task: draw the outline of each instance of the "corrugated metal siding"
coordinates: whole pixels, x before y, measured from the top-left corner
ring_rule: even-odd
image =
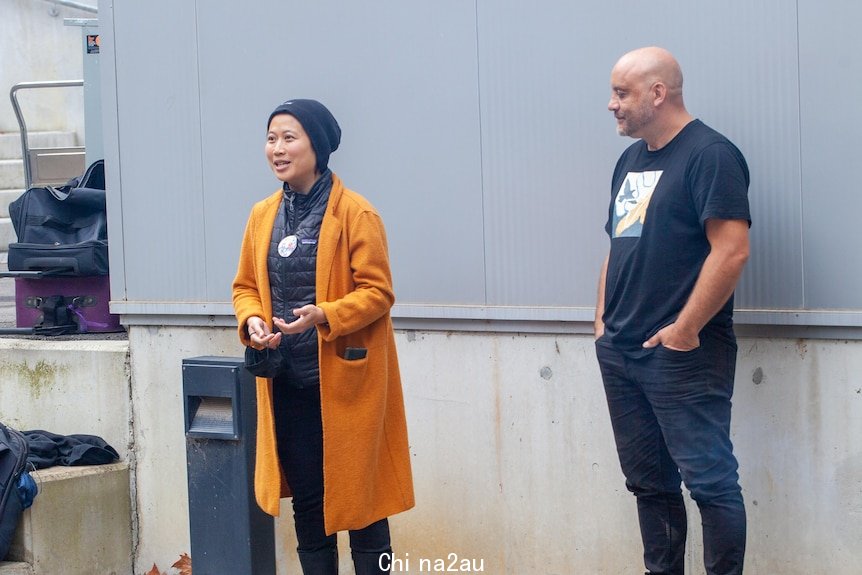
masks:
[[[111,250],[123,249],[127,299],[132,300],[199,301],[206,298],[204,214],[202,208],[201,125],[197,76],[198,45],[195,34],[196,18],[193,4],[157,0],[145,3],[119,2],[114,6],[114,38],[116,69],[116,94],[123,215],[122,222],[124,243],[119,246],[112,242]]]
[[[596,274],[608,247],[603,231],[611,170],[620,151],[632,141],[618,136],[607,108],[609,69],[621,54],[640,45],[663,44],[680,59],[686,78],[686,101],[691,112],[731,138],[744,152],[752,169],[753,255],[738,292],[737,307],[766,310],[862,308],[859,227],[832,222],[835,209],[852,202],[852,192],[844,192],[860,127],[851,105],[862,93],[860,66],[851,38],[862,9],[846,1],[796,3],[735,0],[726,3],[622,2],[594,6],[550,0],[529,4],[506,1],[407,3],[391,0],[358,7],[335,2],[291,3],[264,1],[241,7],[224,1],[188,4],[114,2],[114,30],[105,30],[116,67],[113,120],[119,148],[115,173],[121,175],[122,227],[112,224],[112,267],[126,293],[127,313],[181,309],[193,315],[227,303],[244,222],[252,204],[278,187],[263,159],[263,125],[273,106],[289,97],[316,97],[329,105],[344,128],[343,147],[332,156],[332,166],[348,184],[375,203],[387,223],[398,301],[417,311],[449,305],[474,306],[475,316],[499,306],[520,310],[559,309],[561,319],[588,317],[595,298]]]
[[[539,6],[513,2],[480,2],[480,67],[489,305],[592,305],[595,295],[594,276],[607,241],[600,229],[607,203],[609,174],[620,148],[632,141],[616,136],[610,115],[606,110],[609,70],[618,56],[631,48],[660,41],[680,58],[686,78],[686,96],[691,112],[731,138],[746,153],[752,172],[751,200],[754,217],[752,262],[738,292],[738,305],[757,308],[796,308],[802,306],[801,221],[799,167],[799,115],[795,9],[779,2],[751,3],[741,1],[671,10],[637,7],[617,12],[608,8],[547,2]],[[621,12],[627,21],[639,23],[621,35],[612,33]]]
[[[224,2],[198,2],[196,28],[198,51],[198,78],[192,79],[200,84],[200,111],[202,120],[200,130],[203,192],[200,199],[205,221],[205,251],[194,255],[204,260],[206,277],[206,301],[228,301],[246,219],[254,202],[274,192],[279,186],[268,170],[264,156],[266,119],[274,106],[284,99],[264,73],[275,76],[287,70],[286,56],[274,46],[264,47],[262,38],[284,37],[292,30],[282,22],[280,28],[270,14],[262,11],[259,3],[252,2],[242,7],[242,18],[238,17],[236,4]],[[257,35],[251,28],[252,22],[257,24]]]
[[[862,4],[848,0],[830,2],[829,10],[815,0],[800,0],[799,34],[800,38],[802,159],[805,308],[862,308],[862,229],[856,215],[860,205],[858,188],[862,130],[859,107],[862,102],[862,61],[859,50],[859,25],[862,20]]]
[[[207,189],[216,193],[207,203],[207,226],[217,250],[207,254],[209,284],[219,299],[228,299],[242,228],[251,205],[280,186],[266,166],[263,151],[265,121],[274,106],[291,97],[309,97],[321,100],[331,109],[343,128],[342,147],[331,156],[331,166],[349,186],[373,201],[386,222],[398,298],[425,303],[484,303],[484,289],[475,33],[475,8],[452,0],[423,6],[394,1],[365,5],[345,5],[338,3],[295,3],[287,10],[279,10],[271,3],[258,3],[243,8],[243,18],[236,18],[236,4],[203,2],[198,8],[201,57],[201,100],[204,148],[203,160]],[[227,26],[234,41],[224,39]]]
[[[612,119],[605,108],[609,93],[608,76],[615,51],[601,55],[573,49],[572,39],[592,43],[591,18],[575,3],[545,3],[479,1],[479,74],[481,98],[485,236],[489,305],[519,306],[593,306],[596,280],[607,243],[603,228],[608,199],[610,174],[618,149]],[[608,152],[599,156],[596,148]]]
[[[485,299],[482,193],[480,158],[475,9],[473,4],[456,0],[417,3],[389,0],[352,5],[333,3],[327,25],[332,45],[316,63],[329,72],[344,134],[343,148],[332,157],[346,184],[369,198],[382,213],[387,228],[397,301],[481,305]],[[316,32],[306,38],[310,46],[319,40]],[[307,93],[316,94],[314,82],[309,82]]]
[[[802,280],[802,226],[800,168],[799,95],[795,4],[774,0],[767,2],[737,2],[707,5],[703,18],[705,24],[690,32],[686,42],[677,49],[685,77],[686,104],[691,112],[729,137],[745,154],[751,173],[750,200],[753,222],[751,230],[752,255],[737,292],[736,307],[763,309],[796,309],[803,305]]]

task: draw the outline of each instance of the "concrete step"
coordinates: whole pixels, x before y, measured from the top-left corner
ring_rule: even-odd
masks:
[[[40,148],[67,147],[79,145],[77,136],[74,132],[60,131],[41,131],[37,132],[28,132],[28,145],[32,148]],[[20,137],[20,133],[16,132],[8,132],[6,133],[0,133],[0,159],[22,159],[22,150]]]
[[[24,512],[10,548],[9,559],[24,562],[32,568],[31,575],[60,575],[125,574],[132,572],[132,540],[129,465],[124,462],[105,465],[70,467],[52,467],[31,473],[40,489],[32,507]]]
[[[0,564],[0,575],[35,575],[30,565],[25,562],[2,561]]]
[[[4,133],[0,133],[0,159],[21,159],[22,153],[21,141],[19,132],[6,132]]]
[[[23,162],[21,159],[0,159],[0,189],[20,189],[25,187],[25,182]]]
[[[8,252],[8,245],[17,241],[17,237],[11,219],[7,217],[2,217],[0,220],[0,252]]]
[[[0,217],[9,217],[9,204],[16,200],[25,191],[22,189],[0,189]]]
[[[129,455],[131,430],[130,385],[128,370],[129,345],[127,340],[83,339],[96,334],[68,339],[56,337],[44,339],[0,337],[0,421],[18,429],[42,429],[65,435],[80,433],[100,436],[119,452],[122,462],[104,466],[53,468],[34,472],[40,491],[33,505],[22,517],[8,561],[29,563],[29,570],[16,563],[14,571],[0,571],[0,575],[129,575],[134,572],[131,562],[131,504],[129,466],[124,461]],[[0,302],[5,304],[9,296],[3,293]]]

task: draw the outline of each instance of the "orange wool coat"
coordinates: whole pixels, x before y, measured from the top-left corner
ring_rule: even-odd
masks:
[[[385,233],[381,218],[367,199],[344,187],[339,178],[333,174],[333,186],[320,230],[316,267],[316,305],[324,310],[328,324],[317,325],[319,354],[324,454],[324,521],[327,534],[350,529],[358,529],[415,505],[403,397],[390,312],[394,299]],[[281,189],[253,207],[244,236],[233,291],[233,301],[242,344],[249,345],[246,321],[250,316],[260,316],[272,326],[272,307],[267,265],[272,229],[282,198]],[[255,481],[256,498],[261,508],[270,515],[279,515],[279,499],[290,495],[277,455],[272,398],[272,379],[257,378],[257,427]],[[366,359],[347,361],[342,358],[345,347],[367,347]]]

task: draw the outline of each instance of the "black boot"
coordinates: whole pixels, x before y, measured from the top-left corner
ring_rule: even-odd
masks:
[[[298,551],[298,555],[302,569],[303,575],[338,575],[338,553],[336,548],[325,548],[315,551],[308,552],[302,551]]]
[[[392,557],[392,552],[390,548],[382,552],[365,552],[351,551],[356,575],[378,575],[384,573],[390,573],[390,569]],[[386,569],[380,568],[382,564]]]

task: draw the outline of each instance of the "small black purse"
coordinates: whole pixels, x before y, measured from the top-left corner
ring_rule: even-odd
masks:
[[[279,375],[283,372],[283,356],[279,348],[272,349],[266,348],[259,350],[247,346],[245,352],[244,358],[245,368],[254,375],[258,377],[273,378]]]

